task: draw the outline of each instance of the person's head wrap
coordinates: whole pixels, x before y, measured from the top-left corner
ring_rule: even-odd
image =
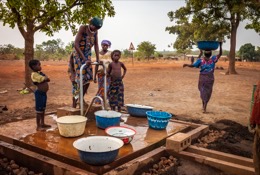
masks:
[[[97,17],[93,17],[90,21],[90,25],[91,24],[97,28],[98,29],[100,29],[101,28],[103,24],[103,20]]]
[[[210,51],[204,51],[204,56],[209,58],[210,56],[211,58],[212,52],[213,51],[208,50]]]
[[[108,40],[102,40],[101,45],[108,45],[110,47],[111,46],[111,42]]]

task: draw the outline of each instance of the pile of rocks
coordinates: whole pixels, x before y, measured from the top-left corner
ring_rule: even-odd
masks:
[[[198,143],[193,144],[199,147],[207,148],[208,144],[213,142],[217,140],[221,137],[223,137],[223,136],[226,132],[222,130],[223,131],[214,130],[210,130],[208,134],[204,136],[199,139],[198,138]]]
[[[19,166],[20,165],[16,164],[14,160],[10,160],[10,161],[6,158],[0,158],[0,174],[3,175],[43,175],[43,173],[36,173],[33,171],[28,170],[28,168]]]
[[[150,169],[149,167],[149,172],[143,172],[142,175],[157,175],[168,174],[170,170],[171,172],[172,170],[172,168],[179,166],[179,164],[177,160],[177,159],[172,156],[167,157],[169,158],[163,157],[161,157],[159,162],[152,165]]]

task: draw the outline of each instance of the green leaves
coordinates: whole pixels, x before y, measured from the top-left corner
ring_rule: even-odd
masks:
[[[156,49],[155,45],[148,41],[144,41],[142,42],[137,46],[137,50],[141,53],[141,55],[149,59],[150,56],[153,55]]]
[[[187,3],[185,7],[182,7],[174,12],[168,12],[168,16],[170,19],[170,21],[174,21],[176,25],[170,27],[166,27],[166,31],[167,31],[171,34],[177,35],[177,38],[173,46],[178,50],[184,50],[188,48],[192,48],[195,43],[200,40],[215,40],[224,41],[224,38],[230,38],[232,31],[236,30],[238,26],[240,21],[247,19],[252,22],[245,27],[248,28],[255,29],[256,32],[260,33],[260,3],[255,0],[228,0],[230,1],[222,0],[203,0],[199,1],[195,0],[186,0]]]
[[[78,24],[84,24],[88,22],[88,19],[94,16],[99,16],[103,18],[107,15],[110,16],[115,16],[114,8],[110,0],[64,0],[66,1],[50,0],[9,0],[5,1],[0,1],[0,18],[4,23],[4,25],[9,24],[10,27],[14,28],[16,24],[26,32],[35,32],[39,30],[42,32],[46,32],[47,35],[52,35],[63,27],[67,30],[71,29],[75,34],[75,26]]]
[[[255,47],[256,46],[254,46],[250,43],[248,43],[240,47],[239,52],[240,57],[242,57],[242,59],[246,59],[250,61],[253,61],[256,54]]]

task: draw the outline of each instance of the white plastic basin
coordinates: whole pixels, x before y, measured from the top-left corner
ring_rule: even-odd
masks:
[[[68,116],[64,116],[56,119],[56,120],[58,127],[60,135],[64,136],[65,137],[76,137],[82,135],[84,133],[86,124],[87,118],[79,115],[72,115]]]

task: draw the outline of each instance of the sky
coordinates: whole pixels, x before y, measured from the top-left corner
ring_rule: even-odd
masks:
[[[112,43],[110,50],[118,49],[120,50],[129,49],[131,41],[136,49],[139,44],[144,41],[148,41],[155,45],[157,51],[174,51],[174,49],[167,46],[176,40],[176,35],[170,34],[165,30],[166,27],[175,25],[173,21],[172,23],[167,15],[168,11],[175,11],[186,4],[184,0],[112,0],[116,14],[114,17],[106,17],[104,21],[103,26],[99,31],[99,43],[104,39],[110,40]],[[17,28],[11,29],[8,25],[4,26],[0,22],[0,45],[11,44],[22,49],[24,46],[24,40]],[[260,35],[253,30],[247,30],[243,27],[247,24],[244,22],[239,25],[237,36],[237,41],[236,50],[246,43],[250,43],[255,46],[260,46]],[[66,46],[70,41],[74,41],[75,37],[70,31],[61,30],[52,37],[47,36],[43,33],[37,32],[35,35],[35,45],[50,40],[60,38]],[[230,41],[228,40],[222,45],[225,50],[230,50]]]

